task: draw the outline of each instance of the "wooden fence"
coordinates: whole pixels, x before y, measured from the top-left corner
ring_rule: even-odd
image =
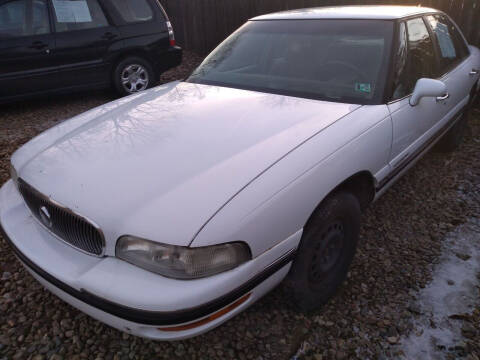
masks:
[[[255,16],[267,13],[284,10],[318,6],[347,5],[372,4],[422,5],[428,7],[433,7],[445,11],[459,24],[471,44],[480,45],[480,0],[362,0],[160,0],[168,14],[174,27],[178,43],[186,49],[202,54],[208,53],[236,29],[249,19]]]

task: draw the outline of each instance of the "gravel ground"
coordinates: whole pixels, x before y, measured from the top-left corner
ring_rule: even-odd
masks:
[[[376,359],[402,357],[402,352],[397,343],[413,332],[416,313],[415,297],[418,290],[424,288],[431,279],[433,265],[439,262],[444,237],[463,223],[480,217],[480,110],[475,110],[468,136],[459,150],[451,154],[430,153],[364,214],[359,249],[347,281],[333,300],[317,313],[305,315],[293,310],[281,286],[238,316],[217,329],[196,338],[179,342],[156,342],[133,337],[110,328],[69,306],[42,288],[18,263],[4,240],[0,238],[0,359],[167,359],[336,359],[365,358]],[[37,133],[67,118],[113,99],[109,91],[65,96],[54,99],[35,100],[4,106],[0,114],[0,184],[8,179],[8,163],[11,153]],[[467,330],[460,351],[446,357],[463,357],[472,360],[480,358],[480,307],[472,313],[459,319]],[[183,77],[201,60],[187,53],[184,64],[161,77],[163,82]]]

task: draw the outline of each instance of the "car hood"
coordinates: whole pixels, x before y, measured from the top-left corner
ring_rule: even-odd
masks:
[[[175,82],[105,105],[53,128],[27,144],[14,155],[12,161],[22,179],[39,191],[80,214],[93,220],[102,228],[111,247],[119,236],[129,234],[168,244],[189,245],[202,226],[223,206],[253,180],[291,151],[328,126],[360,106],[326,102],[221,87]]]

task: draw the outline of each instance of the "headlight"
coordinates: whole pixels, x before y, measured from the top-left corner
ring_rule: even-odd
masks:
[[[251,255],[249,247],[245,244],[240,242],[204,247],[194,248],[166,245],[139,238],[128,236],[123,236],[117,241],[116,250],[116,256],[121,259],[147,270],[167,277],[181,279],[192,279],[210,276],[232,269],[251,259]]]
[[[18,181],[17,182],[18,178],[17,173],[13,165],[11,163],[10,166],[10,176],[12,180],[13,180],[16,185]]]

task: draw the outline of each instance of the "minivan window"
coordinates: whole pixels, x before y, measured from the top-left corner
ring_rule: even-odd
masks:
[[[189,82],[222,86],[300,97],[340,102],[364,104],[381,103],[383,99],[383,93],[393,34],[394,23],[390,21],[366,20],[329,20],[294,20],[250,21],[233,34],[203,61],[188,79]]]
[[[46,0],[14,0],[0,5],[0,38],[11,38],[44,34],[50,33],[49,23],[48,10]],[[28,10],[32,7],[32,11]]]
[[[153,19],[153,12],[147,0],[113,0],[109,2],[112,3],[111,4],[125,22],[130,23],[148,21]]]
[[[55,28],[57,32],[62,32],[95,28],[104,27],[108,26],[108,22],[97,0],[52,0],[55,16]]]
[[[3,37],[12,37],[23,36],[28,35],[26,20],[26,10],[27,0],[17,0],[6,3],[0,6],[0,35]]]
[[[48,8],[46,0],[33,0],[32,3],[32,31],[34,35],[45,34],[50,32],[50,26]]]

